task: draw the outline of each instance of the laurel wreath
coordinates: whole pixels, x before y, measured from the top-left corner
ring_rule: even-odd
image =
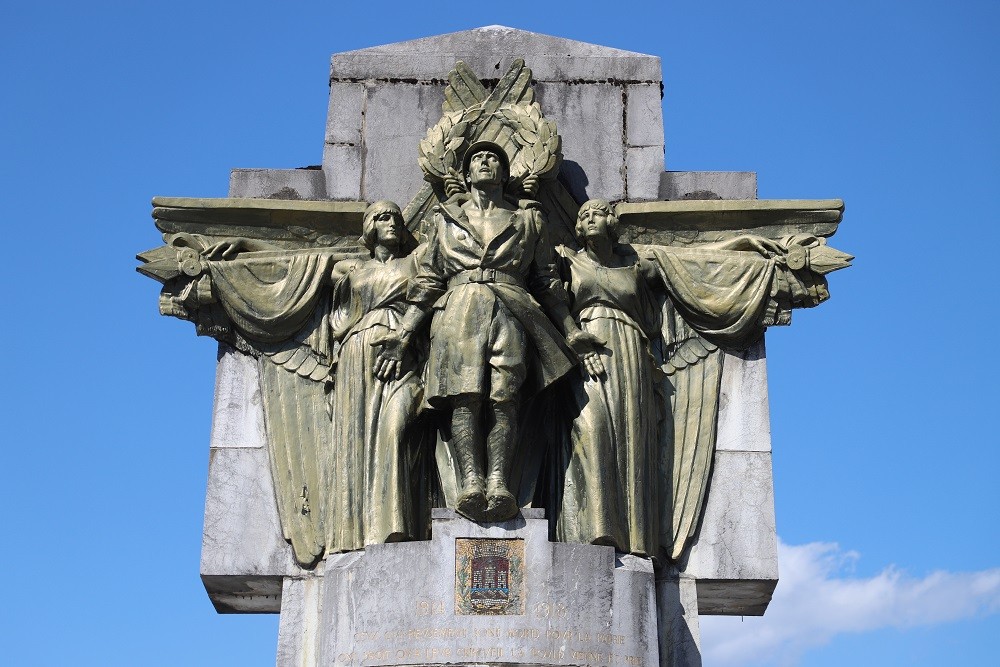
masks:
[[[485,129],[497,122],[510,130],[510,138],[497,143],[506,143],[510,164],[511,180],[517,184],[531,183],[540,178],[555,177],[561,158],[561,141],[554,122],[543,117],[539,105],[534,103],[503,105],[490,112],[484,110],[484,103],[461,111],[445,114],[437,124],[429,129],[425,138],[420,141],[418,161],[426,180],[444,182],[449,196],[466,188],[458,171],[467,148],[480,138]]]

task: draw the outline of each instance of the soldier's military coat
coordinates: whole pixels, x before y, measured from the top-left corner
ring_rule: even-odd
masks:
[[[457,195],[444,204],[435,208],[426,243],[417,252],[418,269],[408,288],[408,301],[434,310],[425,380],[425,400],[431,407],[443,407],[446,398],[467,394],[487,396],[496,401],[511,400],[524,382],[526,392],[534,393],[567,373],[576,361],[563,336],[541,309],[568,299],[555,269],[553,248],[546,237],[543,217],[536,201],[521,200],[511,212],[507,225],[491,239],[484,239],[481,230],[471,223],[461,205],[470,195]]]

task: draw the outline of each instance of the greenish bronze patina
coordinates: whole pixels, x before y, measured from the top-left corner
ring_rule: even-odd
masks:
[[[270,459],[282,529],[300,564],[310,567],[325,555],[390,541],[427,539],[430,507],[449,506],[477,521],[505,520],[526,506],[544,506],[560,540],[611,545],[622,551],[673,562],[684,557],[704,507],[715,439],[724,352],[741,350],[759,340],[767,326],[789,324],[792,309],[817,305],[829,297],[825,274],[850,265],[851,257],[827,245],[844,213],[841,200],[703,200],[640,202],[575,201],[558,179],[562,138],[534,99],[530,69],[517,60],[491,91],[462,62],[449,74],[442,117],[419,144],[418,161],[426,183],[402,210],[391,202],[155,198],[153,215],[166,245],[141,254],[140,272],[163,283],[159,309],[259,360]]]

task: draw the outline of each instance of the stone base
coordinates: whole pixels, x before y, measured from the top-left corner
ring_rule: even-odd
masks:
[[[303,666],[494,665],[694,665],[698,653],[697,606],[693,587],[669,575],[657,577],[649,560],[615,552],[612,547],[551,543],[543,510],[528,510],[508,522],[481,525],[469,521],[448,510],[434,510],[432,541],[375,545],[364,551],[330,556],[312,576],[286,580],[282,598],[278,664]],[[668,651],[661,657],[661,648],[677,645],[683,641],[683,651]]]

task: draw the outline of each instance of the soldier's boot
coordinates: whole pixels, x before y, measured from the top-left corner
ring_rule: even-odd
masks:
[[[493,425],[487,437],[486,446],[489,464],[489,475],[487,481],[487,494],[488,503],[486,515],[488,521],[504,521],[517,515],[519,507],[515,497],[508,488],[508,483],[513,455],[516,432],[516,405],[511,400],[491,405],[493,416]]]
[[[456,512],[474,521],[484,521],[487,504],[484,477],[484,461],[485,455],[482,435],[481,412],[474,403],[455,406],[452,416],[451,443],[456,457],[461,477],[462,489],[456,503]]]

